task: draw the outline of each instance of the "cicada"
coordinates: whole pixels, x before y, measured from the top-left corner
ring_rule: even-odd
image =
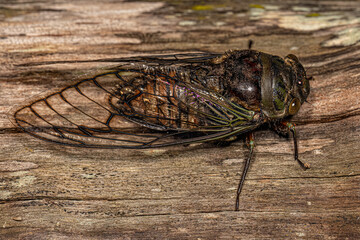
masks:
[[[230,50],[224,54],[189,54],[167,55],[152,57],[136,57],[120,60],[121,64],[116,70],[83,80],[35,101],[17,110],[14,115],[17,125],[23,130],[33,136],[51,142],[76,147],[116,149],[120,148],[135,149],[155,148],[174,145],[218,141],[228,141],[236,136],[243,135],[247,137],[250,153],[245,163],[237,191],[235,209],[239,210],[239,196],[253,155],[254,143],[253,131],[265,123],[280,134],[293,132],[295,159],[305,170],[310,166],[299,160],[295,127],[288,119],[295,115],[306,100],[310,92],[310,79],[296,56],[290,55],[283,58],[254,50]]]

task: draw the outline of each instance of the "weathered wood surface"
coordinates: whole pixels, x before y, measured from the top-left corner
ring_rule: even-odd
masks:
[[[2,1],[0,8],[0,66],[1,96],[0,141],[1,145],[0,170],[0,239],[85,239],[164,238],[217,239],[221,238],[340,239],[357,239],[360,234],[360,50],[359,42],[360,28],[360,1],[284,1],[231,3],[227,1],[202,5],[193,1],[171,5],[159,2],[67,1]],[[251,166],[241,198],[240,211],[234,212],[235,193],[243,163],[248,151],[241,141],[224,148],[207,145],[136,151],[81,149],[53,145],[33,138],[15,128],[8,119],[13,109],[43,94],[116,65],[113,60],[120,57],[137,55],[202,51],[221,52],[234,48],[245,48],[249,39],[255,40],[255,49],[283,56],[292,53],[298,55],[310,75],[314,75],[309,103],[304,105],[295,119],[298,123],[300,157],[313,167],[304,172],[293,159],[293,148],[291,139],[282,138],[264,128],[256,132],[257,143],[254,162]]]

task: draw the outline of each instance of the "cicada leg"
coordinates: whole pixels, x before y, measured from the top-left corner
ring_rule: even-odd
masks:
[[[241,191],[243,187],[244,182],[250,165],[251,160],[253,156],[253,152],[255,144],[254,139],[254,135],[252,132],[247,135],[247,144],[250,150],[249,156],[246,161],[244,167],[239,184],[237,190],[236,203],[235,207],[235,211],[239,211],[239,200]]]
[[[301,167],[305,170],[310,168],[310,164],[307,163],[303,163],[298,157],[298,149],[297,138],[296,134],[295,125],[289,122],[284,122],[283,124],[291,131],[293,135],[294,145],[294,156],[295,160],[299,163]]]
[[[279,133],[280,134],[285,134],[289,132],[289,131],[292,132],[294,144],[294,157],[295,159],[304,170],[308,169],[310,168],[310,164],[306,163],[303,163],[298,157],[298,148],[297,137],[295,128],[295,124],[289,122],[283,121],[285,122],[280,122],[274,125],[273,124],[273,129]]]

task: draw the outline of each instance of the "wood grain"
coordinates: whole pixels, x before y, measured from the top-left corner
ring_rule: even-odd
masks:
[[[174,3],[164,2],[83,1],[56,0],[44,2],[38,1],[14,1],[0,3],[0,83],[0,141],[2,146],[0,161],[0,239],[135,239],[139,238],[160,239],[234,239],[357,239],[360,233],[360,47],[359,43],[360,5],[359,1],[302,1],[295,4],[291,1],[267,1],[234,3],[230,1],[215,2],[205,5],[200,1]],[[240,212],[234,212],[235,193],[244,161],[248,153],[242,141],[223,147],[206,144],[187,147],[180,146],[149,150],[132,151],[128,150],[80,149],[54,145],[35,139],[17,129],[11,122],[11,113],[20,106],[79,80],[114,67],[118,58],[139,55],[203,51],[220,53],[233,48],[246,48],[248,39],[254,40],[256,49],[281,56],[292,53],[297,55],[315,81],[311,82],[311,94],[294,120],[298,125],[300,158],[311,165],[311,169],[303,171],[293,159],[292,141],[264,128],[256,131],[255,159],[251,166],[241,197]]]

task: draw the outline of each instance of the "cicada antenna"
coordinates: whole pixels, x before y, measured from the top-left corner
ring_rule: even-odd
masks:
[[[312,103],[306,100],[304,101],[309,104],[313,107],[315,107]]]

